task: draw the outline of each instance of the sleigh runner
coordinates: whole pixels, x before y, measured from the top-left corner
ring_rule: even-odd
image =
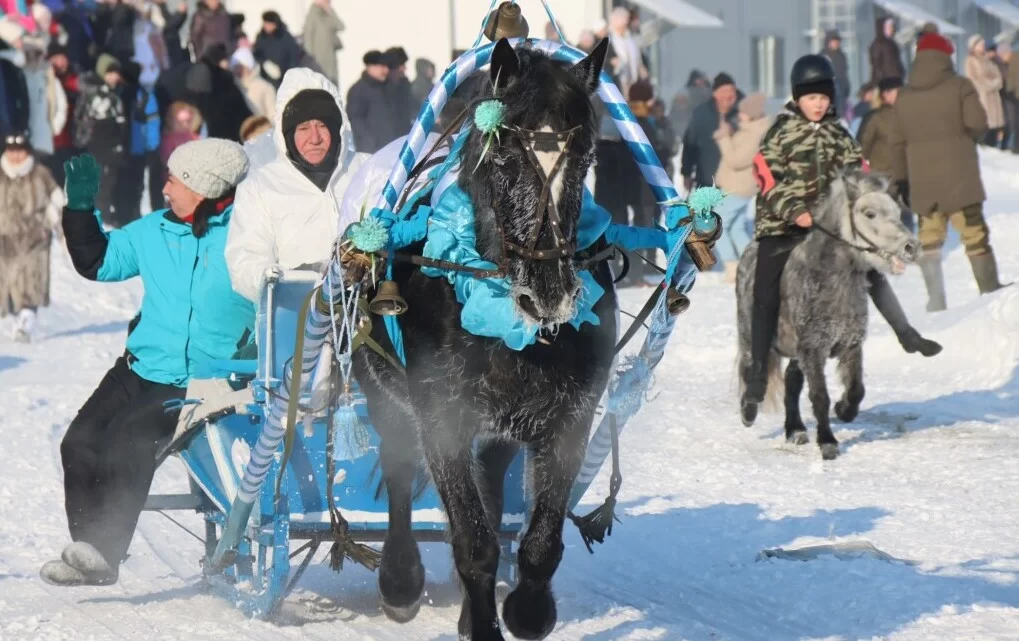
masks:
[[[146,509],[194,509],[205,515],[204,574],[210,584],[251,616],[267,617],[294,586],[323,542],[331,546],[331,565],[338,570],[346,557],[375,570],[379,554],[364,543],[383,541],[390,526],[388,502],[377,494],[380,438],[373,426],[365,397],[352,374],[353,347],[374,352],[396,368],[405,365],[399,315],[407,308],[392,278],[401,261],[442,272],[445,278],[494,278],[498,269],[467,268],[442,259],[408,255],[405,248],[424,241],[430,224],[443,222],[425,202],[438,203],[455,167],[468,127],[487,127],[494,138],[503,124],[494,113],[490,123],[470,122],[451,134],[449,159],[429,171],[425,187],[404,194],[408,179],[426,159],[425,141],[439,113],[464,79],[490,63],[501,43],[473,47],[449,66],[419,115],[378,201],[360,227],[337,242],[338,251],[321,276],[313,272],[287,272],[280,280],[267,282],[259,306],[258,359],[210,363],[208,376],[195,382],[183,409],[180,429],[164,455],[177,454],[191,477],[191,494],[171,497],[152,495]],[[608,239],[623,249],[643,249],[650,238],[667,255],[664,277],[632,326],[618,337],[617,353],[646,321],[648,332],[638,354],[618,361],[568,500],[574,510],[611,452],[614,458],[610,495],[605,505],[587,518],[569,514],[589,545],[611,531],[612,509],[619,486],[618,434],[640,407],[675,325],[676,317],[688,307],[696,272],[713,264],[710,246],[717,234],[717,217],[711,209],[720,195],[709,190],[693,194],[689,203],[681,200],[617,88],[602,71],[598,91],[661,206],[666,229],[639,234],[616,225],[600,228],[599,243]],[[524,531],[535,501],[526,447],[506,467],[498,535],[507,554]],[[415,486],[411,515],[413,538],[423,541],[446,541],[448,522],[437,489],[422,476]],[[509,43],[573,65],[586,59],[582,52],[556,42],[515,37]],[[352,256],[371,277],[380,276],[372,297],[362,296],[365,284],[350,277]],[[541,250],[534,243],[516,249],[537,259]],[[383,325],[389,342],[373,339]],[[503,576],[513,582],[511,566],[503,566]],[[303,552],[305,556],[295,570],[290,562]],[[547,144],[563,143],[563,135],[553,135]],[[590,256],[604,260],[605,254],[593,250]]]

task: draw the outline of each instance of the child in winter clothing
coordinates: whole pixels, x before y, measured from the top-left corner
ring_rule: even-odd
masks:
[[[810,54],[798,59],[792,70],[793,101],[765,135],[759,153],[754,160],[756,177],[761,190],[757,203],[755,234],[759,247],[755,276],[751,348],[753,362],[749,370],[744,372],[745,388],[743,406],[760,404],[765,397],[767,361],[777,329],[780,306],[780,284],[785,265],[791,253],[804,238],[813,224],[811,210],[826,193],[837,173],[844,168],[867,167],[858,143],[840,122],[833,106],[835,73],[830,61],[822,55]],[[931,356],[940,352],[941,346],[920,336],[909,324],[887,280],[877,271],[869,273],[871,297],[878,309],[894,329],[905,350]]]
[[[113,205],[125,149],[130,139],[130,125],[126,116],[124,103],[117,90],[122,82],[121,65],[111,54],[100,54],[95,67],[95,72],[83,75],[80,80],[81,94],[75,108],[73,119],[74,146],[79,149],[85,149],[99,161],[103,174],[100,191],[96,203],[108,225],[119,228],[129,223],[131,219],[119,216]]]
[[[187,143],[201,138],[199,133],[202,129],[203,119],[197,107],[184,101],[176,101],[170,105],[164,133],[160,145],[160,161],[165,173],[165,169],[170,157],[177,148]],[[170,176],[164,175],[162,179],[164,183]]]

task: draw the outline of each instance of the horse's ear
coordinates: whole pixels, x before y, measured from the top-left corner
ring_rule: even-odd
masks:
[[[490,76],[495,90],[501,89],[507,85],[511,79],[519,74],[520,67],[519,60],[515,51],[506,38],[501,38],[496,44],[493,50],[490,65]]]
[[[604,64],[608,49],[609,43],[608,37],[602,39],[590,54],[570,68],[571,73],[583,83],[589,94],[593,94],[597,89],[599,85],[601,72]]]

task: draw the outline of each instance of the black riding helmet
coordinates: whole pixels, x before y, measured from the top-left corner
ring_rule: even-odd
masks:
[[[835,71],[831,62],[826,56],[818,54],[809,54],[801,57],[794,63],[791,73],[791,83],[793,99],[797,100],[803,96],[813,94],[824,94],[834,101],[835,87]]]

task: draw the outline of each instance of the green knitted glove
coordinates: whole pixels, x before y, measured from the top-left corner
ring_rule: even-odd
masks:
[[[95,205],[95,199],[99,189],[101,177],[101,167],[93,155],[85,154],[70,159],[63,164],[66,174],[65,189],[67,208],[73,211],[84,211],[93,212]]]

